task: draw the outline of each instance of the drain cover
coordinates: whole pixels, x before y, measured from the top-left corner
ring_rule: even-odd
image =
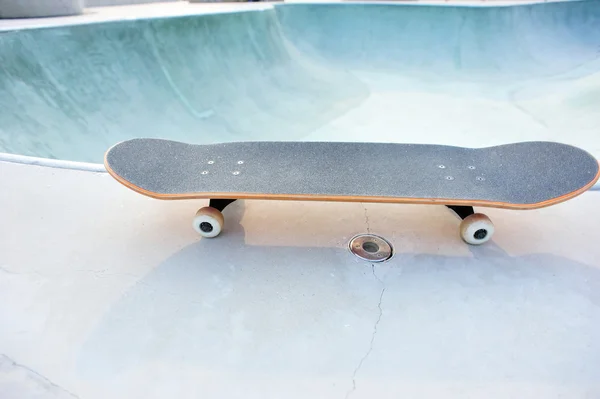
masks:
[[[392,249],[391,244],[382,237],[371,234],[362,234],[356,236],[350,241],[349,246],[350,251],[359,258],[372,262],[382,262],[388,259],[392,256]]]

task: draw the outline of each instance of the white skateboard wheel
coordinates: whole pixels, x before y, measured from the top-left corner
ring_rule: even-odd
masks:
[[[193,220],[193,227],[202,237],[211,238],[218,236],[221,232],[224,224],[224,217],[220,211],[211,207],[204,207],[198,210]]]
[[[480,245],[490,240],[494,232],[494,226],[488,216],[480,213],[477,213],[470,215],[463,220],[460,225],[460,234],[462,239],[467,243],[473,245]]]

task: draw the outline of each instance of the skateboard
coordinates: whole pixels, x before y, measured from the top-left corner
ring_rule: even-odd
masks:
[[[203,237],[211,238],[220,235],[224,225],[223,209],[235,200],[252,199],[428,204],[446,205],[461,218],[459,234],[466,243],[476,245],[486,243],[494,234],[494,225],[486,214],[474,212],[474,206],[514,209],[535,209],[559,203],[577,196],[592,187],[600,176],[598,161],[586,151],[569,145],[553,142],[521,142],[482,148],[473,148],[428,144],[368,143],[342,142],[236,142],[201,145],[154,138],[138,138],[120,142],[107,150],[104,160],[105,168],[112,177],[130,189],[147,196],[165,200],[188,199],[209,199],[209,205],[198,210],[192,221],[193,228]]]

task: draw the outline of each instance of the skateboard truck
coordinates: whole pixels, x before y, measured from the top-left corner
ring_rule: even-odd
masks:
[[[227,206],[236,201],[238,200],[236,199],[210,199],[209,206],[218,210],[222,212]]]
[[[446,205],[447,207],[453,211],[463,220],[474,213],[474,210],[472,206],[460,206]]]

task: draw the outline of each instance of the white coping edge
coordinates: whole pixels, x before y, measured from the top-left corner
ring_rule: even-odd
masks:
[[[0,32],[9,32],[27,30],[59,28],[77,26],[130,21],[164,19],[191,16],[206,16],[210,15],[255,12],[262,12],[274,9],[274,5],[267,3],[249,3],[253,6],[245,7],[234,7],[222,8],[214,7],[214,9],[206,8],[176,10],[171,13],[156,14],[152,13],[141,13],[134,15],[127,14],[127,7],[133,6],[117,6],[125,9],[123,14],[118,13],[114,14],[101,11],[96,15],[87,13],[75,16],[38,18],[6,19],[0,19]],[[99,9],[98,8],[88,9],[95,11]],[[208,4],[221,4],[219,3],[205,3]]]
[[[89,163],[74,161],[61,160],[12,154],[8,153],[0,153],[0,162],[7,162],[55,168],[95,172],[107,172],[104,165],[99,163]]]

